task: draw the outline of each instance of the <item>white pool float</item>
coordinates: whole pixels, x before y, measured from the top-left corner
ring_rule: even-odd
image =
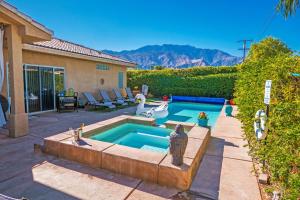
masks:
[[[168,114],[168,104],[169,103],[165,102],[161,105],[157,107],[147,108],[144,107],[146,100],[145,96],[142,94],[137,94],[135,98],[135,99],[140,101],[137,107],[136,114],[136,115],[143,116],[149,118],[163,118],[167,116]]]

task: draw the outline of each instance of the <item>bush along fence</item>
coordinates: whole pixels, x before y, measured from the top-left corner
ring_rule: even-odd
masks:
[[[214,97],[218,97],[231,98],[233,95],[233,90],[235,81],[237,76],[236,74],[237,70],[236,67],[193,67],[195,68],[183,69],[175,69],[153,70],[136,70],[128,71],[127,78],[128,76],[128,86],[132,88],[139,87],[144,84],[147,84],[149,87],[149,92],[156,97],[160,97],[164,95],[174,95],[195,96]]]
[[[238,105],[239,109],[239,117],[243,123],[245,134],[249,142],[252,155],[261,162],[265,161],[265,165],[264,172],[270,174],[270,187],[267,187],[267,192],[274,190],[281,192],[283,199],[298,199],[300,196],[300,79],[291,75],[291,73],[300,73],[300,59],[296,56],[280,41],[272,38],[268,38],[252,46],[245,62],[239,66],[238,78],[235,87],[235,101]],[[265,80],[272,80],[271,99],[269,116],[267,120],[267,137],[262,141],[257,141],[255,135],[253,124],[254,124],[254,116],[257,110],[266,108],[263,101]]]

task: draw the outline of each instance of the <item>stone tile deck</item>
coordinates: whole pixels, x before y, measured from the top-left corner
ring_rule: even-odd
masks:
[[[248,154],[248,148],[243,146],[248,143],[242,139],[242,132],[241,123],[236,118],[230,117],[226,117],[223,112],[218,119],[214,128],[211,133],[212,137],[198,171],[190,190],[194,194],[201,197],[210,199],[251,200],[260,200],[261,198],[256,177],[252,172],[253,170],[253,166],[251,158]],[[235,108],[233,113],[237,113],[236,108]]]
[[[144,182],[138,179],[112,173],[102,169],[94,169],[74,162],[56,158],[55,157],[33,152],[33,143],[42,143],[44,138],[66,131],[71,127],[75,128],[79,127],[80,123],[90,124],[124,114],[129,114],[133,112],[135,108],[129,108],[109,113],[86,112],[82,111],[71,113],[49,113],[43,114],[38,117],[33,117],[30,121],[30,135],[16,139],[8,138],[5,130],[0,130],[0,193],[17,198],[24,197],[31,199],[108,199],[116,200],[123,199],[148,199],[152,200],[169,199],[176,194],[178,190]],[[243,147],[244,142],[241,138],[242,131],[239,121],[234,118],[227,118],[222,115],[219,119],[216,126],[211,133],[213,137],[210,141],[208,148],[201,163],[189,193],[193,199],[251,199],[255,200],[260,199],[259,189],[255,176],[251,174],[252,166],[251,158],[247,155],[247,148]]]

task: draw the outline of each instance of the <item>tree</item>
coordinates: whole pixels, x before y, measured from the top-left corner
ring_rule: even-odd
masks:
[[[278,4],[277,5],[277,10],[282,12],[285,18],[286,18],[294,14],[295,14],[296,10],[296,9],[300,7],[300,3],[299,0],[279,0]]]
[[[153,66],[154,70],[162,70],[166,68],[162,66],[154,66],[154,68]]]
[[[249,60],[257,60],[262,59],[275,57],[279,55],[280,54],[285,54],[292,55],[293,52],[282,42],[280,40],[270,37],[268,37],[258,43],[252,45],[248,55],[246,59]]]
[[[300,114],[299,110],[300,106],[300,90],[298,78],[292,77],[290,72],[300,73],[300,61],[284,43],[279,40],[269,37],[251,46],[250,52],[246,60],[239,66],[238,78],[235,83],[234,96],[239,109],[239,118],[242,122],[245,135],[248,140],[252,155],[257,159],[266,163],[264,171],[270,175],[270,182],[273,189],[282,191],[282,199],[287,200],[294,200],[299,199],[300,195],[300,136]],[[254,116],[257,110],[265,108],[264,101],[264,89],[266,80],[272,80],[272,89],[269,114],[267,122],[268,135],[264,142],[257,141],[253,127],[254,120]]]

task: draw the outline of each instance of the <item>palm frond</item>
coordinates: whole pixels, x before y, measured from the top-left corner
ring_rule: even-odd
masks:
[[[299,0],[279,0],[279,1],[277,5],[277,10],[283,13],[284,17],[287,18],[292,15],[295,14],[296,10],[296,9],[300,7]]]

